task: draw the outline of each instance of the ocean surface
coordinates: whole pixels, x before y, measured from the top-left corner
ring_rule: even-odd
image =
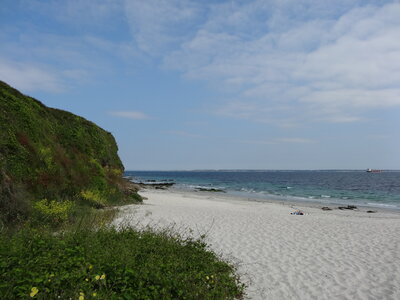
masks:
[[[174,188],[186,190],[211,189],[221,190],[228,194],[236,195],[258,200],[269,199],[285,201],[306,201],[330,204],[337,204],[379,207],[400,210],[400,171],[384,171],[380,173],[368,173],[364,170],[302,171],[239,171],[126,171],[125,175],[131,177],[132,181],[141,182],[151,181],[162,182],[170,181],[175,182]]]

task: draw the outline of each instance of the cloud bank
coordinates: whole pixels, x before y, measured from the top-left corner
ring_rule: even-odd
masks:
[[[205,111],[211,111],[224,118],[237,118],[289,128],[313,122],[348,123],[365,120],[370,111],[389,109],[400,106],[400,3],[396,1],[360,0],[263,0],[241,1],[148,0],[50,1],[45,4],[38,0],[26,1],[19,0],[20,4],[32,18],[33,25],[26,28],[26,21],[1,27],[0,37],[3,43],[0,53],[0,76],[22,90],[60,91],[65,87],[96,78],[99,74],[134,70],[137,63],[147,63],[164,70],[178,72],[185,79],[205,82],[217,92],[214,103],[207,102]],[[48,27],[42,30],[44,15],[57,30]],[[5,6],[2,17],[10,14]]]
[[[33,63],[29,64],[16,62],[5,61],[0,58],[0,79],[6,83],[10,83],[14,86],[25,91],[41,90],[55,92],[60,92],[63,88],[62,84],[59,79],[55,72],[43,66],[38,65]]]
[[[142,112],[136,111],[112,111],[114,112],[110,112],[110,115],[118,117],[126,118],[131,119],[138,120],[142,120],[151,119],[151,117],[146,114]]]
[[[167,1],[126,2],[126,13],[131,25],[133,37],[143,50],[151,55],[160,57],[164,68],[179,70],[185,78],[207,81],[222,93],[222,99],[215,111],[222,115],[291,127],[301,122],[326,122],[343,123],[360,121],[369,110],[400,106],[400,40],[398,36],[400,29],[400,6],[399,2],[369,1],[235,1],[217,3],[177,0]]]

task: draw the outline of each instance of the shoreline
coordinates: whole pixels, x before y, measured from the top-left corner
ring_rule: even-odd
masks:
[[[291,202],[295,205],[300,202],[307,206],[311,203],[321,204],[325,206],[342,206],[353,205],[368,208],[372,210],[400,211],[399,184],[400,175],[399,171],[387,172],[377,175],[368,174],[365,170],[284,170],[280,171],[270,170],[253,170],[209,171],[201,170],[197,172],[191,171],[126,171],[126,175],[139,181],[157,181],[162,182],[166,181],[176,183],[171,189],[181,189],[186,191],[205,190],[223,191],[233,197],[239,197],[259,201]]]
[[[324,211],[319,207],[285,203],[258,201],[250,201],[228,195],[205,192],[190,192],[171,190],[155,190],[147,189],[138,193],[147,198],[142,205],[120,207],[119,214],[112,224],[116,226],[150,227],[162,230],[169,229],[183,235],[198,238],[205,234],[205,241],[214,252],[237,266],[237,273],[248,286],[247,293],[248,299],[358,299],[373,298],[396,299],[400,298],[400,266],[396,262],[400,261],[400,214],[381,210],[372,214],[363,211],[339,210]],[[305,211],[304,216],[290,215],[296,208]]]
[[[343,203],[329,202],[330,201],[322,202],[315,199],[311,199],[309,200],[304,198],[296,197],[296,200],[284,199],[273,199],[266,197],[251,197],[251,193],[249,196],[240,195],[233,193],[228,192],[224,192],[218,193],[219,192],[199,191],[172,187],[161,191],[167,191],[179,194],[182,193],[195,194],[206,196],[212,196],[216,198],[224,199],[225,198],[230,201],[234,200],[237,201],[253,202],[266,203],[273,203],[282,205],[287,206],[296,206],[306,208],[317,208],[328,207],[332,209],[332,211],[338,210],[340,211],[339,207],[350,205],[355,205],[357,208],[352,211],[359,212],[365,212],[369,210],[373,210],[377,212],[387,213],[400,214],[400,208],[389,207],[381,206],[367,205],[363,204],[347,202],[343,201]]]

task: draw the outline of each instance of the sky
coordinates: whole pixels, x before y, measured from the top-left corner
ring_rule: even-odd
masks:
[[[114,135],[119,147],[119,154],[127,170],[256,169],[400,169],[400,1],[336,0],[248,0],[244,1],[192,0],[3,0],[0,9],[0,79],[49,106],[70,111],[94,122]]]

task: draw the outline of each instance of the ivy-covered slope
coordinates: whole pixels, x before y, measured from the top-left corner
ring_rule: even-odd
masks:
[[[19,217],[29,210],[30,202],[44,198],[61,200],[76,197],[97,198],[101,197],[105,203],[113,199],[124,196],[121,178],[123,170],[123,166],[117,154],[117,146],[113,136],[93,123],[83,118],[68,112],[47,107],[37,100],[24,95],[0,80],[0,213],[2,218],[11,219]]]

